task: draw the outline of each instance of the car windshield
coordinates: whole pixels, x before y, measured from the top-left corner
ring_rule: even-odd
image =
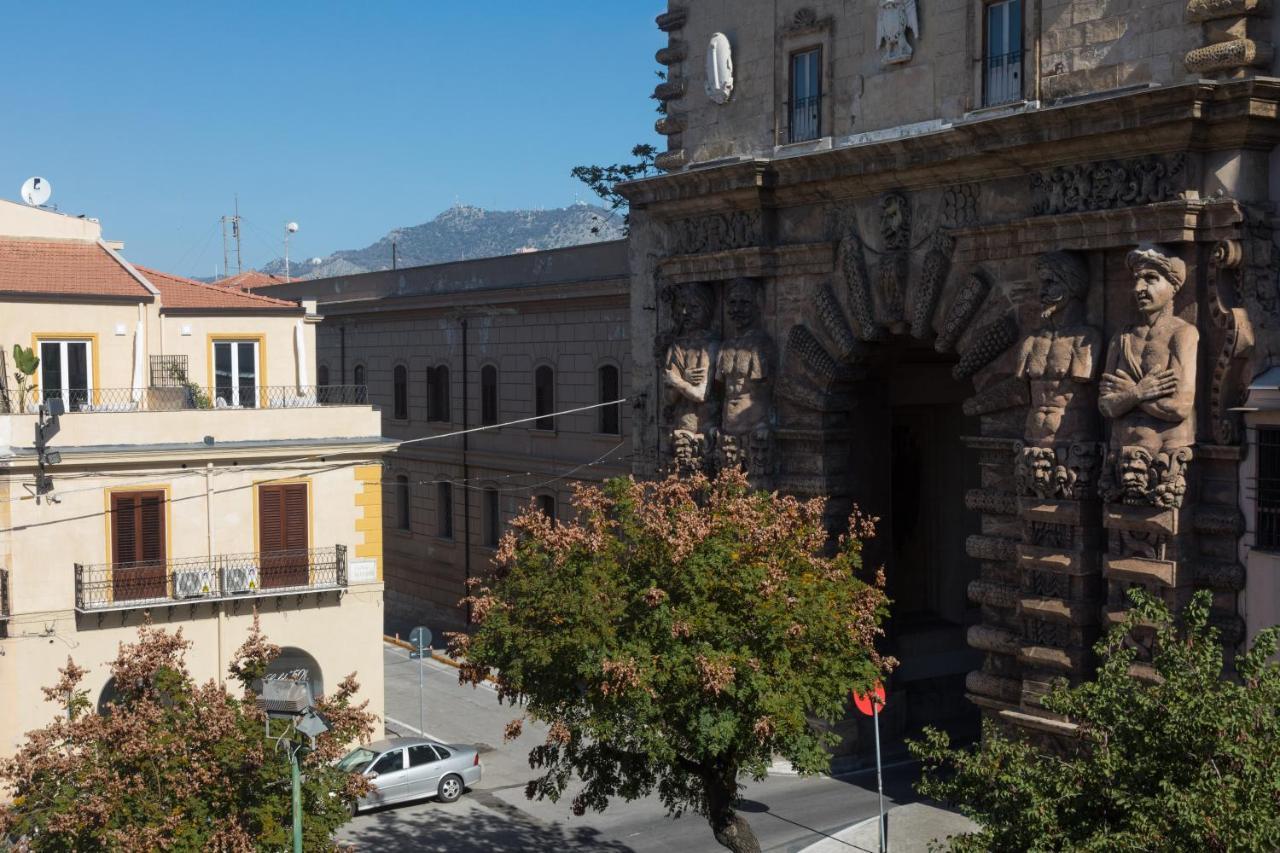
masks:
[[[361,747],[354,750],[340,760],[337,766],[340,770],[350,772],[361,770],[373,760],[378,754],[366,748]]]

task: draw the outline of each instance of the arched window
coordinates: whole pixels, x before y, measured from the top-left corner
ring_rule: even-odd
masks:
[[[407,368],[403,365],[396,365],[393,371],[393,418],[397,420],[408,420],[407,374]]]
[[[366,404],[368,400],[365,369],[363,365],[354,365],[353,374],[353,382],[354,388],[353,393],[357,404]]]
[[[397,529],[409,532],[411,528],[410,491],[408,477],[404,475],[397,475],[395,479],[395,503]]]
[[[536,497],[539,510],[554,524],[557,520],[556,509],[556,500],[554,496],[549,494],[543,494]]]
[[[483,494],[484,501],[483,512],[483,523],[484,545],[491,548],[497,548],[501,535],[501,524],[499,492],[494,488],[485,488]]]
[[[535,369],[535,414],[538,419],[534,422],[535,429],[542,430],[555,430],[555,425],[553,415],[555,404],[554,381],[554,372],[551,366],[541,365]]]
[[[438,535],[443,538],[453,539],[453,501],[452,484],[447,482],[437,484],[437,513]]]
[[[450,390],[449,370],[447,366],[441,365],[436,367],[429,367],[427,371],[427,384],[428,406],[427,420],[437,422],[450,422]]]
[[[484,365],[481,369],[480,379],[481,383],[481,425],[488,426],[498,424],[498,368],[493,365]]]
[[[618,367],[612,365],[604,365],[598,369],[598,403],[608,403],[619,399],[620,384]],[[621,412],[621,403],[615,403],[598,408],[598,433],[616,435],[620,434]]]

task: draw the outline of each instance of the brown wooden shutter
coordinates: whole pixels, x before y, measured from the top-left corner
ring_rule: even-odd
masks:
[[[259,546],[262,569],[261,583],[263,588],[307,585],[309,578],[307,485],[303,483],[259,485]]]
[[[166,597],[167,577],[166,560],[165,493],[160,491],[119,493],[111,496],[112,518],[112,531],[113,595],[116,600],[129,600]]]

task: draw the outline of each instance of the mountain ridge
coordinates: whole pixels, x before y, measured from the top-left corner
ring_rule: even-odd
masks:
[[[395,244],[396,266],[400,268],[513,254],[523,250],[544,250],[623,238],[625,233],[620,219],[602,208],[583,202],[568,207],[533,210],[492,211],[469,205],[455,204],[426,223],[393,229],[380,239],[361,249],[338,250],[323,258],[291,259],[290,273],[293,278],[320,278],[384,270],[392,268],[392,244]],[[279,275],[285,272],[284,258],[278,258],[260,267],[261,272]]]

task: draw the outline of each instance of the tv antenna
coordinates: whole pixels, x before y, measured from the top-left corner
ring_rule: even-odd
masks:
[[[242,272],[241,253],[241,232],[240,228],[241,218],[238,212],[238,194],[235,194],[235,212],[233,216],[222,216],[220,220],[222,227],[222,231],[224,254],[224,262],[223,266],[224,276],[229,276],[229,257],[227,224],[231,224],[231,236],[235,243],[236,263],[237,276]]]
[[[45,178],[34,176],[25,181],[21,187],[20,196],[26,204],[36,207],[44,207],[51,197],[51,185]]]

